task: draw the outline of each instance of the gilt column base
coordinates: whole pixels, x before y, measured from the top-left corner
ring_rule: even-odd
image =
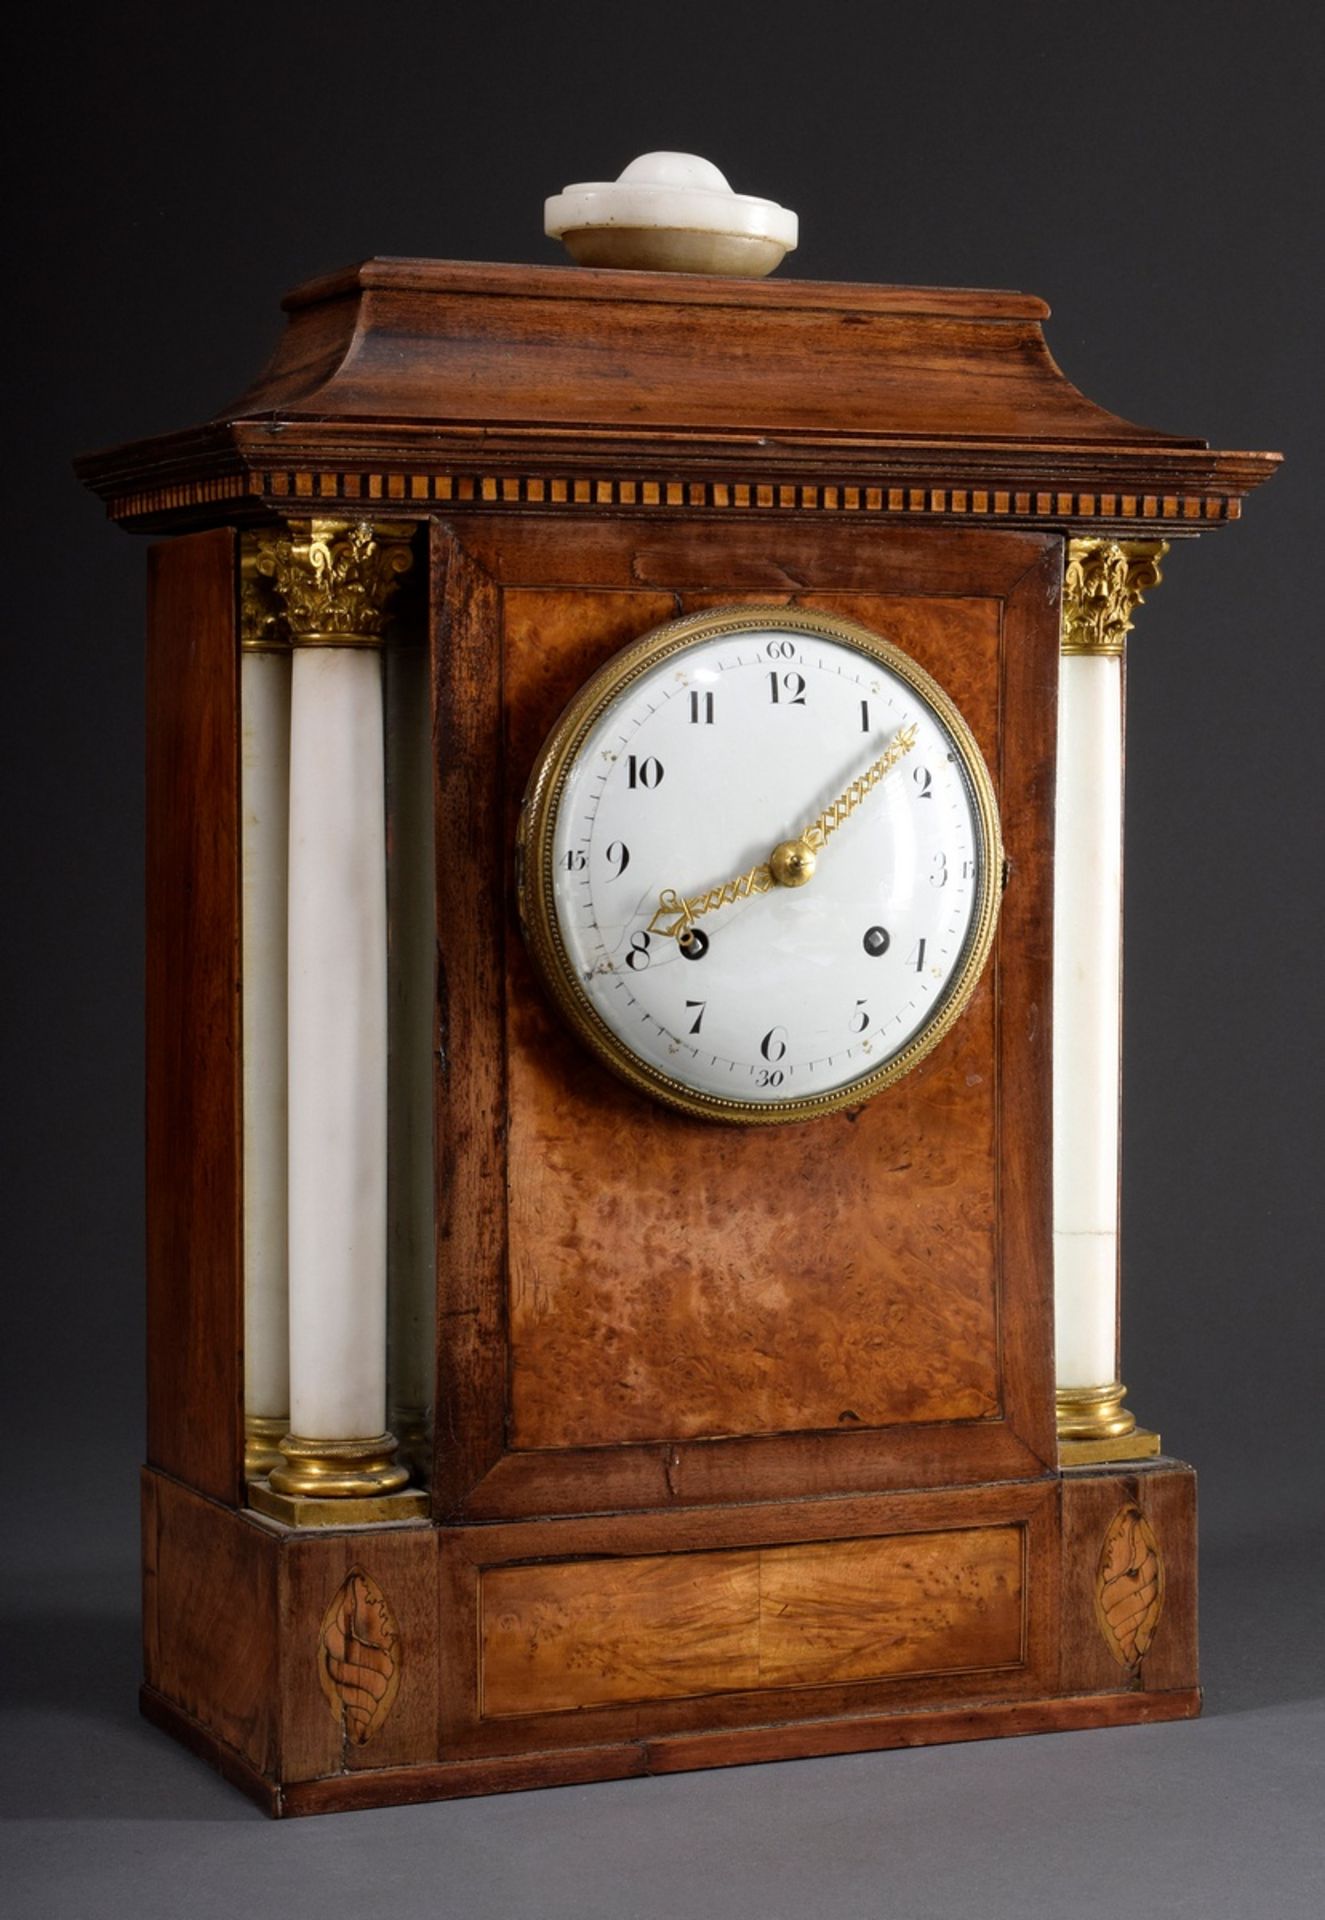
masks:
[[[1153,1458],[1161,1452],[1160,1434],[1137,1426],[1135,1416],[1123,1405],[1127,1389],[1120,1381],[1099,1387],[1061,1387],[1056,1394],[1057,1425],[1060,1466],[1087,1465]]]
[[[245,1421],[244,1475],[247,1482],[264,1477],[283,1464],[284,1457],[281,1451],[281,1442],[289,1430],[288,1416],[271,1417],[258,1415],[247,1415]]]
[[[281,1463],[263,1480],[254,1481],[247,1490],[250,1508],[291,1526],[348,1526],[426,1517],[431,1509],[426,1490],[410,1487],[408,1468],[397,1459],[397,1440],[389,1433],[365,1439],[308,1439],[286,1433],[280,1441]]]

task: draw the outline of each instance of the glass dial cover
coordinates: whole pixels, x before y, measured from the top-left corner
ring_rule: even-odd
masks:
[[[520,823],[520,903],[528,940],[559,1006],[583,1040],[632,1085],[696,1116],[742,1122],[799,1120],[866,1100],[918,1062],[948,1029],[973,991],[992,945],[1002,880],[1002,852],[992,783],[968,726],[935,681],[894,644],[854,622],[794,608],[743,606],[681,618],[624,647],[585,684],[553,731],[534,768]]]

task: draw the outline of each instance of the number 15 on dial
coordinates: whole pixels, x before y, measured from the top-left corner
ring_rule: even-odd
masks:
[[[992,946],[1001,888],[1002,852],[993,785],[969,728],[939,685],[893,643],[850,621],[784,607],[740,606],[683,618],[646,634],[610,659],[579,691],[539,754],[521,812],[518,893],[527,938],[559,1009],[582,1039],[632,1086],[695,1116],[744,1123],[801,1120],[865,1101],[908,1070],[939,1041],[970,998]]]

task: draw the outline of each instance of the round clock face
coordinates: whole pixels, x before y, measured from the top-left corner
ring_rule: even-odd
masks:
[[[579,692],[538,757],[520,822],[520,901],[529,942],[561,1010],[597,1054],[635,1086],[695,1115],[744,1122],[797,1120],[864,1101],[911,1067],[942,1037],[972,992],[993,941],[1003,860],[991,781],[968,727],[937,684],[893,644],[850,622],[797,609],[746,606],[686,617],[644,636],[611,659]]]

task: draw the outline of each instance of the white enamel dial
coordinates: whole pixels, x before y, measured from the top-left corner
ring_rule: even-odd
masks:
[[[935,683],[887,641],[849,623],[791,609],[743,607],[677,621],[627,648],[590,681],[559,724],[536,767],[522,826],[522,902],[533,945],[562,1008],[598,1052],[636,1084],[691,1112],[744,1120],[799,1118],[868,1097],[927,1052],[970,994],[992,939],[1002,859],[990,782],[968,728]]]

